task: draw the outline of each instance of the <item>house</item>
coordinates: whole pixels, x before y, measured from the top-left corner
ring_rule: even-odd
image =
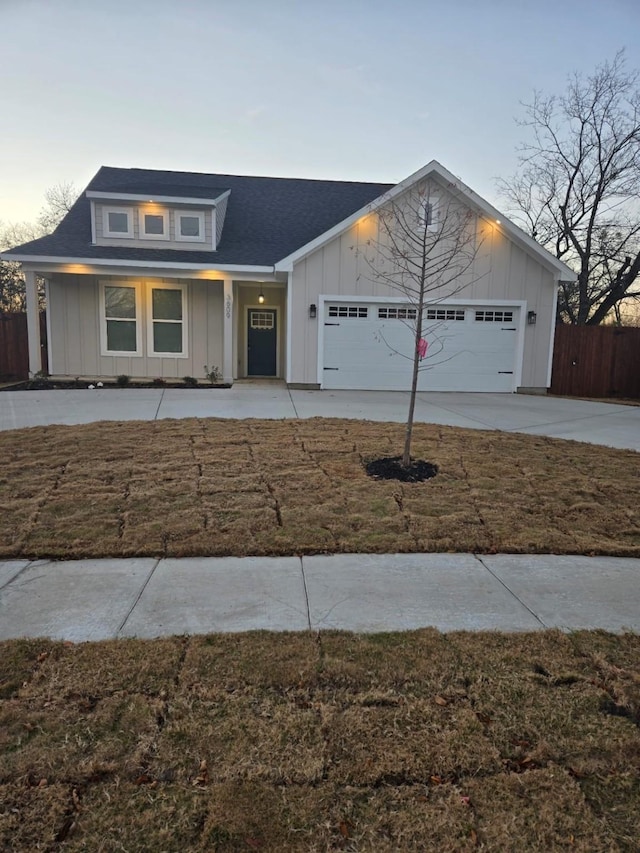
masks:
[[[437,340],[442,358],[434,359],[420,375],[420,389],[501,392],[545,392],[550,382],[558,281],[575,279],[575,274],[434,160],[398,185],[222,175],[101,167],[54,233],[3,253],[3,259],[22,262],[27,284],[30,372],[40,370],[40,334],[36,313],[36,275],[46,282],[49,372],[56,377],[109,378],[122,374],[142,378],[204,377],[204,366],[219,366],[226,382],[249,377],[278,377],[295,387],[406,390],[410,384],[410,361],[400,350],[414,347],[407,321],[412,315],[406,294],[390,286],[376,271],[381,262],[378,244],[380,216],[416,189],[436,201],[430,218],[445,201],[453,199],[468,212],[481,239],[466,286],[435,293],[425,315],[425,336]],[[438,228],[435,216],[428,227]]]

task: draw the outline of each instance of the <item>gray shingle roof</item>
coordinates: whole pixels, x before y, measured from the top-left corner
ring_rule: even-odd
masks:
[[[91,242],[90,204],[84,192],[58,227],[53,233],[15,248],[4,254],[74,258],[90,260],[99,258],[138,261],[227,265],[270,266],[322,234],[391,188],[393,184],[388,184],[241,176],[102,167],[85,189],[97,191],[138,193],[143,186],[145,193],[177,195],[177,190],[198,197],[216,196],[226,189],[231,190],[222,235],[217,252],[94,246]]]

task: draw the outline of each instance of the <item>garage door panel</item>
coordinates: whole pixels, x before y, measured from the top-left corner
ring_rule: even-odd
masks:
[[[513,391],[517,336],[518,311],[511,308],[506,316],[499,306],[488,304],[480,313],[482,321],[476,320],[478,309],[468,307],[464,309],[464,321],[448,319],[462,314],[460,306],[451,309],[446,321],[425,322],[423,336],[428,342],[427,358],[423,361],[418,386],[420,390]],[[351,300],[350,316],[334,316],[326,316],[324,342],[323,386],[327,388],[375,390],[409,390],[411,382],[414,335],[413,328],[401,319],[378,319],[378,306],[364,301]],[[501,322],[493,321],[496,316]]]

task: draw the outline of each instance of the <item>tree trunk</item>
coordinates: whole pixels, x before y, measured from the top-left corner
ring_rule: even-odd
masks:
[[[406,427],[404,448],[402,460],[402,465],[407,468],[412,460],[410,455],[417,388],[419,372],[419,352],[418,345],[422,335],[423,306],[424,294],[424,282],[421,287],[414,345],[413,370],[411,391],[410,394],[410,403]]]

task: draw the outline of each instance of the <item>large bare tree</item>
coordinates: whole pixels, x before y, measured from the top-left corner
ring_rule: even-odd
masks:
[[[0,252],[46,235],[52,232],[68,212],[78,196],[78,191],[72,183],[61,183],[45,191],[45,203],[35,222],[0,222]],[[5,261],[0,261],[0,311],[9,312],[26,311],[26,298],[23,277],[18,263]],[[44,301],[43,287],[38,287],[41,306]]]
[[[409,359],[412,368],[409,406],[402,459],[402,467],[411,465],[411,445],[419,374],[450,358],[444,337],[438,332],[442,322],[426,320],[428,308],[449,299],[488,273],[476,270],[475,262],[482,244],[481,221],[461,199],[455,187],[444,188],[429,181],[415,185],[383,206],[378,212],[378,237],[367,241],[365,253],[369,275],[403,297],[408,306],[397,318],[411,330],[409,347],[404,351],[389,342],[382,329],[379,335],[396,356]]]
[[[565,94],[546,96],[536,91],[531,103],[524,104],[526,118],[518,123],[529,131],[529,139],[520,148],[520,171],[510,179],[498,182],[511,214],[533,237],[576,271],[577,283],[561,283],[559,306],[561,320],[575,324],[600,324],[608,314],[639,295],[638,280],[640,272],[640,74],[627,70],[623,51],[597,68],[591,76],[572,75]]]

